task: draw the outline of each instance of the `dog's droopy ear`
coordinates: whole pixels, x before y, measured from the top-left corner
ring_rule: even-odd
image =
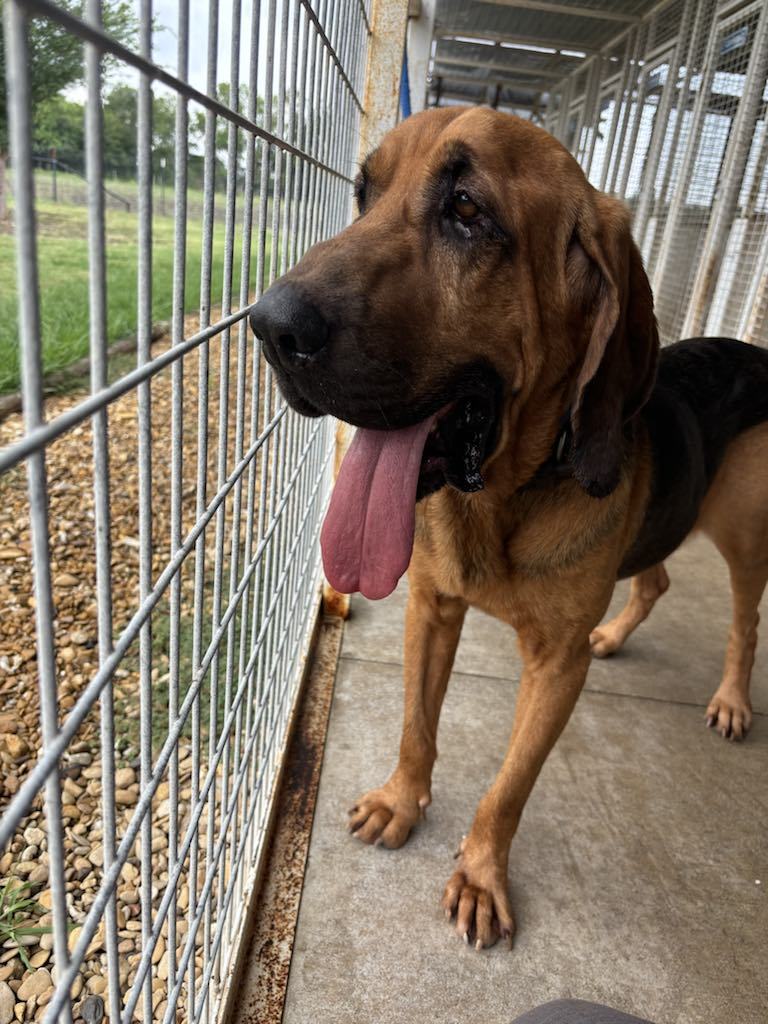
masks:
[[[590,495],[604,498],[620,483],[625,423],[645,404],[653,385],[658,355],[658,339],[651,289],[629,227],[629,215],[621,203],[594,191],[581,211],[566,255],[566,284],[580,323],[588,323],[588,341],[571,404],[572,445],[569,458],[575,478]]]

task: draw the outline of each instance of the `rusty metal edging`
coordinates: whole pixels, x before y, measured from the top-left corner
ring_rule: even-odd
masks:
[[[237,955],[229,971],[226,1000],[219,1015],[219,1024],[279,1024],[282,1017],[316,802],[343,629],[343,619],[324,615],[319,610],[308,652],[306,664],[289,727],[285,754],[276,780],[267,827],[267,842],[251,889]]]

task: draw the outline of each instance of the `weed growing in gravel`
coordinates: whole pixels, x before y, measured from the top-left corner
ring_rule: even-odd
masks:
[[[0,883],[0,947],[12,942],[16,944],[19,956],[26,969],[32,969],[25,948],[25,939],[51,933],[51,926],[39,926],[35,915],[39,916],[45,913],[45,908],[38,902],[33,894],[33,884],[12,876]]]

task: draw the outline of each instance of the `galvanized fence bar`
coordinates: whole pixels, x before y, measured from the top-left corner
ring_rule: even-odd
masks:
[[[569,77],[562,88],[560,94],[560,106],[555,134],[560,141],[564,143],[566,133],[573,88],[573,77]]]
[[[764,342],[768,331],[768,230],[764,230],[761,247],[755,262],[755,269],[742,310],[742,316],[739,326],[739,336],[750,342]]]
[[[695,0],[685,0],[682,17],[674,47],[668,64],[667,77],[656,114],[643,172],[642,182],[633,222],[634,233],[639,243],[643,243],[650,211],[654,200],[657,175],[663,146],[678,84],[680,69],[685,59],[684,47],[689,35],[694,12],[701,9],[701,5]]]
[[[32,125],[30,117],[28,14],[16,0],[7,0],[3,10],[6,47],[7,92],[11,142],[16,178],[17,273],[19,304],[19,333],[26,342],[22,348],[22,389],[24,405],[24,426],[26,433],[36,429],[44,420],[37,242],[33,190],[33,171],[31,153]],[[42,743],[48,748],[59,736],[56,664],[54,645],[54,611],[50,565],[47,474],[45,451],[37,450],[28,458],[27,471],[36,617],[36,637]],[[65,970],[69,961],[68,940],[69,931],[64,874],[64,846],[60,780],[57,772],[51,771],[45,777],[45,803],[52,902],[55,958],[60,970]],[[72,1018],[69,987],[62,994],[59,1021],[70,1024]]]
[[[137,115],[138,217],[138,268],[137,363],[140,367],[151,358],[152,254],[152,93],[150,78],[144,72],[139,77]],[[152,521],[153,517],[151,384],[147,379],[137,388],[139,508],[139,601],[147,600],[152,584]],[[145,791],[149,786],[152,773],[152,615],[142,623],[139,636],[140,735],[140,787]],[[152,852],[152,815],[145,812],[141,825],[140,911],[143,948],[148,948],[151,940],[153,911],[152,904],[153,869]],[[141,56],[150,62],[152,47],[152,0],[140,0],[139,48]],[[147,975],[142,988],[142,1020],[149,1021],[152,1017],[152,979]]]
[[[657,261],[654,270],[653,284],[655,292],[659,290],[667,273],[674,237],[679,228],[680,219],[686,197],[686,184],[689,180],[698,145],[700,144],[702,124],[706,113],[706,99],[715,73],[714,60],[716,49],[716,41],[714,33],[709,41],[697,92],[677,182],[684,184],[675,190],[670,203]]]
[[[184,343],[186,296],[187,199],[188,177],[187,154],[187,137],[189,121],[188,99],[179,93],[176,98],[175,120],[173,301],[171,331],[171,344],[174,349]],[[171,420],[170,549],[172,554],[179,550],[182,539],[182,506],[184,449],[183,440],[184,418],[184,361],[178,358],[171,366],[172,397]],[[180,570],[171,580],[169,602],[168,694],[168,731],[172,729],[178,717],[182,651],[181,645],[182,598]],[[181,81],[187,82],[189,71],[190,28],[189,23],[190,0],[179,0],[177,22],[177,75]],[[167,947],[168,951],[167,996],[177,977],[177,894],[174,887],[169,907]],[[171,806],[178,806],[180,789],[178,748],[173,747],[168,768],[169,801]],[[178,864],[178,821],[174,815],[169,817],[168,838],[168,871],[170,876]]]
[[[342,227],[349,215],[370,25],[366,4],[300,0],[210,0],[202,69],[194,50],[188,0],[178,0],[176,66],[170,72],[152,55],[152,0],[140,0],[138,46],[118,42],[103,29],[100,0],[87,0],[82,17],[50,0],[8,0],[5,39],[15,44],[8,68],[15,181],[21,339],[24,343],[25,424],[0,452],[0,473],[26,461],[29,478],[43,747],[37,762],[28,765],[0,820],[0,844],[16,851],[17,835],[45,791],[54,976],[45,1019],[71,1021],[71,996],[79,1017],[85,996],[100,992],[110,1021],[211,1021],[221,1009],[244,921],[244,910],[265,846],[265,829],[299,676],[321,590],[317,537],[330,484],[333,438],[329,422],[302,420],[285,407],[247,328],[247,312],[264,287],[292,265],[308,245]],[[47,18],[84,45],[86,60],[90,391],[55,401],[46,420],[42,394],[44,329],[40,320],[25,34],[28,16]],[[126,373],[111,365],[107,346],[112,294],[106,290],[111,212],[105,208],[101,101],[106,57],[137,76],[138,209],[136,225],[137,361]],[[46,459],[59,460],[89,418],[93,462],[92,509],[78,526],[95,558],[93,636],[99,663],[77,678],[55,660],[58,646],[49,546],[57,508],[48,499]],[[59,761],[98,724],[98,741],[89,749],[88,792],[98,793],[97,842],[87,903],[73,905],[70,834],[64,831]],[[171,283],[155,270],[161,236],[153,203],[153,104],[169,91],[176,98]],[[202,205],[191,199],[192,110],[202,112]],[[129,470],[139,495],[126,520],[114,458],[130,449]],[[171,311],[170,336],[153,349],[152,307],[166,287]],[[190,305],[195,250],[199,255],[199,302],[196,314]],[[129,570],[116,552],[115,539],[139,553]],[[225,2],[231,16],[226,51],[219,36]],[[118,579],[129,576],[133,592],[114,601]],[[58,710],[58,685],[65,675],[71,698]],[[128,728],[133,760],[127,765],[122,731]]]
[[[647,27],[643,25],[637,27],[634,37],[626,80],[626,90],[622,96],[618,135],[614,135],[615,143],[614,148],[609,157],[611,164],[610,174],[607,183],[608,191],[612,193],[616,192],[623,157],[626,152],[631,152],[631,148],[625,146],[626,137],[633,114],[633,93],[636,89],[639,60],[647,33]]]
[[[658,15],[654,16],[649,23],[642,43],[642,33],[638,33],[638,46],[635,61],[635,90],[634,115],[631,114],[632,104],[632,86],[627,96],[627,117],[622,126],[623,133],[627,132],[628,119],[631,119],[632,124],[622,161],[617,160],[613,177],[614,189],[622,196],[626,195],[635,152],[637,145],[645,100],[645,94],[648,78],[649,65],[646,61],[641,68],[639,54],[643,52],[641,48],[644,44],[649,50],[653,45]],[[624,134],[621,141],[625,144],[626,134]]]
[[[702,331],[714,289],[717,274],[721,266],[728,234],[736,214],[739,195],[755,133],[759,112],[765,105],[766,78],[768,74],[768,5],[762,4],[760,10],[749,61],[744,73],[744,88],[733,122],[722,169],[722,180],[710,219],[683,329],[683,334],[692,335]]]
[[[89,197],[89,248],[91,392],[95,394],[106,385],[108,369],[107,347],[106,238],[102,155],[103,139],[101,54],[93,44],[85,44],[86,80],[89,99],[86,109],[86,165]],[[113,651],[112,569],[108,419],[107,409],[101,407],[92,418],[94,516],[99,660],[101,666]],[[115,724],[113,684],[110,678],[100,695],[100,738],[102,753],[102,779],[103,863],[104,871],[110,871],[115,860],[116,833],[115,782]],[[113,1020],[119,1020],[120,1008],[118,935],[116,894],[111,892],[105,910],[109,1016]],[[88,0],[85,16],[98,29],[102,23],[101,0]]]
[[[599,117],[601,82],[604,66],[603,56],[599,56],[594,59],[590,72],[587,89],[587,96],[585,100],[585,122],[587,126],[587,134],[582,147],[580,158],[584,168],[585,174],[589,177],[592,162],[597,138],[597,124]]]
[[[601,190],[605,190],[611,165],[611,159],[613,154],[620,117],[624,109],[625,97],[629,89],[632,69],[631,56],[636,46],[639,29],[635,26],[627,34],[624,42],[623,61],[623,66],[619,84],[616,92],[609,130],[606,142],[605,156],[602,164],[599,186]]]

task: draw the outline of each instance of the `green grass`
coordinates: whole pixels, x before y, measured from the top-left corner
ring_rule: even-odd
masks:
[[[87,354],[89,329],[87,211],[85,207],[55,203],[42,198],[37,202],[39,274],[44,373],[60,370]],[[107,254],[107,342],[112,342],[135,334],[137,321],[138,218],[136,213],[109,209],[106,214]],[[0,392],[15,391],[19,385],[19,354],[14,235],[0,232]],[[173,261],[173,218],[156,215],[153,219],[152,259],[152,323],[169,319],[171,314]],[[201,250],[201,226],[198,219],[189,219],[186,253],[185,306],[189,313],[199,306]],[[212,302],[220,302],[224,264],[224,224],[214,224]],[[236,229],[235,245],[234,296],[239,288],[241,233]]]
[[[134,179],[119,178],[106,175],[104,179],[107,206],[122,209],[122,200],[130,203],[130,212],[136,213],[138,205],[138,182]],[[78,175],[58,170],[56,177],[58,204],[85,206],[88,186],[86,179]],[[165,171],[165,188],[156,177],[153,182],[153,198],[155,211],[171,216],[173,212],[174,192],[172,170]],[[53,173],[47,169],[37,167],[34,171],[35,194],[39,202],[53,202]],[[193,210],[199,212],[202,207],[203,197],[201,189],[188,188],[187,201],[191,218]],[[219,216],[223,216],[224,200],[223,182],[217,178],[219,190],[216,194],[216,203]],[[161,208],[164,201],[165,209]]]
[[[26,969],[32,969],[24,947],[23,939],[30,936],[38,937],[51,932],[51,926],[39,926],[36,921],[45,912],[45,908],[38,903],[33,893],[34,886],[28,881],[21,881],[15,877],[7,877],[0,885],[0,946],[16,944],[19,955]]]

